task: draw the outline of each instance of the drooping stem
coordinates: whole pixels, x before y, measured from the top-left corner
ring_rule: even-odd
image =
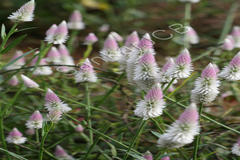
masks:
[[[90,102],[91,104],[90,99],[90,95],[88,83],[87,82],[85,86],[86,90],[86,96],[87,108],[86,106],[87,114],[87,118],[88,128],[90,128],[89,132],[90,138],[90,144],[94,143],[93,142],[93,134],[91,128],[92,128],[91,115],[91,107],[89,106],[91,106]]]
[[[88,44],[87,47],[86,51],[84,53],[83,57],[84,59],[88,58],[92,50],[92,44]]]
[[[53,122],[51,122],[50,127],[48,126],[46,127],[46,131],[43,136],[41,140],[40,149],[39,156],[39,160],[42,160],[43,159],[44,145],[46,139],[48,135],[48,134],[52,128],[53,126]]]
[[[198,149],[199,147],[201,137],[202,136],[198,135],[195,140],[195,143],[193,156],[193,160],[197,160]],[[199,111],[199,123],[201,120],[201,116],[202,112],[203,104],[200,104]]]
[[[145,125],[147,124],[147,120],[142,120],[140,126],[135,135],[134,138],[133,138],[131,143],[123,159],[126,160],[128,157],[130,151],[133,147],[137,139],[141,134],[143,130]]]

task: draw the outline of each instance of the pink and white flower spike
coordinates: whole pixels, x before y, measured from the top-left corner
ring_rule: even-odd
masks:
[[[18,69],[22,67],[24,64],[25,66],[25,58],[23,57],[21,58],[16,61],[14,61],[16,62],[6,68],[6,70]],[[19,50],[18,50],[11,59],[12,60],[14,60],[18,58],[23,55],[23,52]]]
[[[47,111],[52,111],[57,110],[63,113],[66,113],[70,111],[71,109],[72,108],[68,107],[68,105],[61,101],[59,97],[50,89],[47,89],[46,95],[45,98],[45,107],[49,110]]]
[[[235,48],[240,48],[240,27],[238,26],[234,26],[232,31],[231,36],[232,36],[234,40]]]
[[[22,134],[17,128],[13,128],[13,129],[9,134],[6,139],[6,140],[8,143],[21,144],[25,143],[27,140],[25,137],[24,138]]]
[[[141,117],[145,120],[149,119],[150,118],[158,117],[158,116],[162,115],[163,110],[165,107],[165,103],[163,99],[163,94],[161,89],[160,84],[156,84],[156,85],[152,87],[144,98],[144,100],[139,101],[136,106],[137,106],[134,112],[136,116]]]
[[[182,50],[177,58],[176,58],[174,67],[173,67],[167,71],[167,75],[172,76],[176,79],[181,79],[189,77],[192,71],[193,71],[192,66],[191,57],[189,52],[186,48]]]
[[[32,129],[36,129],[34,128],[38,129],[42,128],[43,120],[43,118],[40,112],[39,111],[35,111],[31,116],[27,122],[26,124],[27,128]]]
[[[97,77],[93,67],[91,63],[88,58],[87,58],[80,67],[75,75],[75,81],[76,83],[83,82],[95,82],[97,81]]]
[[[223,46],[222,44],[222,49],[225,50],[230,51],[234,49],[235,47],[235,43],[233,37],[230,35],[228,35],[224,41]]]
[[[46,32],[46,36],[45,41],[47,41],[49,43],[57,44],[61,44],[65,43],[68,38],[68,30],[66,21],[62,21],[58,26],[54,25],[52,25],[50,29]]]
[[[81,30],[85,28],[85,24],[82,20],[82,16],[80,12],[78,10],[74,10],[69,19],[68,26],[69,29],[76,30]]]
[[[216,67],[210,63],[202,72],[201,77],[197,78],[197,79],[195,82],[195,86],[191,93],[191,98],[192,102],[199,104],[198,103],[208,104],[215,100],[219,92],[220,81],[218,80]]]
[[[116,41],[118,42],[122,42],[123,40],[122,36],[121,36],[116,32],[110,32],[110,35],[115,38]]]
[[[220,77],[230,81],[236,81],[240,80],[240,52],[238,52],[231,61],[228,66],[225,66],[222,71],[221,71],[219,75]]]
[[[160,136],[157,143],[158,143],[158,147],[162,147],[161,148],[165,147],[174,148],[178,148],[183,146],[187,144],[189,144],[193,142],[195,136],[199,134],[200,130],[199,119],[198,110],[197,112],[196,104],[192,103],[188,108],[186,108],[184,112],[180,115],[179,119],[174,122],[166,131],[165,133]]]
[[[29,88],[39,88],[39,85],[37,83],[26,76],[25,75],[21,75],[21,77],[23,81],[25,86]]]
[[[197,32],[190,26],[188,26],[188,30],[185,35],[185,39],[184,40],[189,43],[191,44],[195,44],[199,43],[199,38]]]
[[[100,51],[100,55],[105,62],[115,62],[121,60],[122,56],[121,52],[115,39],[113,36],[109,35],[105,41],[104,44],[104,48]]]
[[[75,129],[76,131],[77,132],[82,133],[84,131],[84,127],[80,124],[78,124]]]
[[[8,18],[9,19],[15,22],[28,22],[33,21],[34,15],[35,6],[35,2],[36,1],[32,0],[26,3],[19,9],[15,12],[11,14]]]
[[[13,86],[17,86],[19,83],[19,81],[16,75],[14,75],[8,82],[9,85]]]

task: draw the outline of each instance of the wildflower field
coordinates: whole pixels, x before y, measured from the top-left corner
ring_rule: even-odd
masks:
[[[236,0],[47,0],[1,0],[0,5],[0,116],[0,160],[240,160],[240,82],[240,1]]]

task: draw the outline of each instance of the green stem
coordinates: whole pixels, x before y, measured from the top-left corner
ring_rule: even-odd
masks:
[[[7,145],[5,139],[4,132],[3,119],[3,115],[1,112],[0,119],[0,129],[1,139],[1,143],[4,149],[7,150],[8,150],[7,147]],[[8,152],[6,152],[7,158],[9,160],[10,160],[10,156],[9,156]]]
[[[86,97],[87,105],[86,110],[87,108],[87,117],[88,127],[90,128],[89,132],[90,136],[90,144],[93,144],[93,134],[91,128],[92,128],[91,115],[91,111],[90,102],[91,104],[90,99],[90,95],[88,83],[87,82],[85,86],[86,90]]]
[[[200,142],[201,137],[200,134],[196,137],[195,143],[193,156],[193,160],[197,160],[197,155]],[[203,104],[200,104],[199,111],[199,122],[200,124],[202,114]]]
[[[42,160],[43,159],[44,145],[46,139],[48,134],[53,126],[53,122],[51,122],[49,129],[47,125],[47,129],[44,135],[43,136],[43,137],[41,141],[40,149],[39,156],[39,160]]]
[[[185,6],[185,12],[184,23],[185,27],[190,25],[191,15],[191,3],[186,3]],[[189,48],[189,45],[186,39],[186,36],[184,36],[184,46],[185,48]]]
[[[36,139],[37,145],[39,142],[39,133],[37,128],[36,130]]]
[[[84,59],[88,58],[91,52],[93,47],[92,48],[92,44],[88,44],[87,47],[86,51],[84,53],[83,57]]]
[[[8,40],[11,36],[12,35],[16,32],[16,28],[18,24],[19,23],[15,23],[12,27],[7,35],[2,42],[1,46],[0,47],[0,53],[1,53],[5,46]]]
[[[173,83],[175,80],[175,78],[173,78],[164,89],[163,92],[165,94],[169,88]]]
[[[72,54],[74,48],[73,45],[77,35],[78,35],[78,30],[73,30],[67,43],[67,47],[69,51],[70,54]]]
[[[114,85],[105,95],[96,106],[97,107],[104,103],[107,98],[114,92],[115,92],[115,91],[119,86],[121,84],[118,83]],[[122,73],[116,81],[119,82],[121,81],[119,80],[122,80],[124,78],[125,74],[126,73]]]
[[[147,124],[147,120],[142,120],[140,126],[135,135],[126,153],[123,159],[126,160],[128,157],[128,155],[130,151],[133,147],[137,139],[141,134],[143,130],[145,125]]]

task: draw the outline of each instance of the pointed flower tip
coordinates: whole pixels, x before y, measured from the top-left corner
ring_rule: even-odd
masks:
[[[60,102],[61,102],[61,101],[57,95],[50,89],[47,89],[47,92],[45,98],[46,103],[50,103],[57,102],[55,103]]]
[[[153,160],[153,156],[151,152],[149,151],[148,151],[144,154],[144,158],[147,160]]]
[[[199,116],[196,106],[196,104],[192,103],[194,104],[192,104],[187,108],[185,110],[180,116],[179,119],[180,122],[185,123],[196,123],[198,120]]]
[[[121,37],[117,32],[111,32],[110,34],[116,41],[121,42],[123,41],[122,35]]]
[[[67,48],[64,44],[60,44],[58,50],[61,56],[70,56],[70,54]]]
[[[230,35],[228,35],[224,41],[223,46],[222,44],[222,49],[229,51],[233,50],[235,46],[235,43],[233,37]]]
[[[167,157],[164,157],[160,160],[170,160],[170,157],[166,156]]]
[[[89,33],[87,37],[85,39],[85,43],[88,44],[92,44],[98,41],[98,39],[94,33]]]
[[[210,63],[211,64],[207,64],[209,65],[202,71],[201,77],[204,78],[216,78],[217,76],[217,72],[215,71],[217,71],[215,66],[214,65]]]
[[[159,84],[155,85],[152,89],[150,89],[145,98],[148,100],[161,100],[163,98],[163,94],[161,88]]]
[[[139,39],[138,33],[135,31],[133,31],[127,38],[125,44],[125,45],[130,47],[131,46],[133,45],[134,46],[138,45],[140,40]]]
[[[63,157],[67,155],[66,151],[59,145],[57,145],[55,152],[55,156],[58,157]]]
[[[22,134],[17,128],[13,128],[13,129],[9,134],[9,136],[14,137],[21,137],[22,135]]]
[[[114,36],[109,35],[107,39],[105,40],[104,45],[104,49],[115,50],[118,48],[118,45],[116,41],[113,37]]]
[[[230,64],[231,66],[240,67],[240,52],[238,52],[237,55],[236,54],[232,60],[231,60]]]
[[[40,86],[38,84],[26,76],[25,75],[21,75],[21,77],[23,81],[25,86],[31,88],[37,88]]]
[[[145,48],[149,49],[153,48],[153,41],[152,41],[150,36],[147,32],[140,41],[139,43],[139,47],[141,48]]]
[[[140,63],[149,64],[154,64],[155,63],[155,59],[153,55],[154,54],[148,53],[146,53],[141,57],[140,62]]]
[[[191,62],[191,58],[188,48],[187,50],[186,48],[182,50],[180,54],[176,59],[176,63],[180,65],[186,64],[190,64]]]
[[[175,62],[174,62],[173,58],[168,58],[167,62],[166,62],[162,68],[162,72],[167,72],[168,70],[169,69],[174,66]]]
[[[43,118],[40,112],[38,110],[36,111],[31,115],[30,120],[33,121],[42,121],[43,119]]]

